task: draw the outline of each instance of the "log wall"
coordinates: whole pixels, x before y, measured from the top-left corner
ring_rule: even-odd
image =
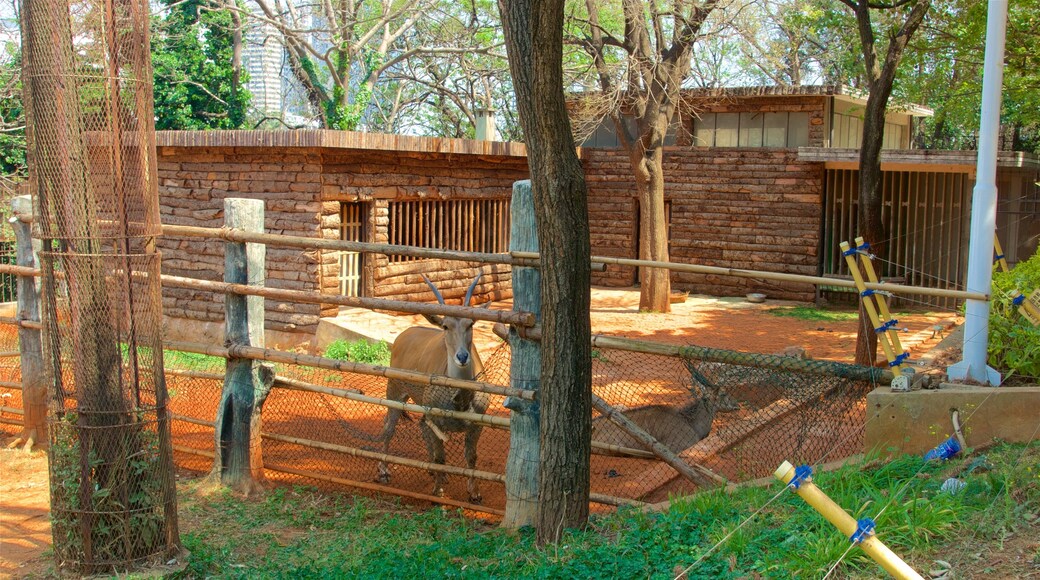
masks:
[[[340,202],[365,203],[367,241],[387,243],[388,204],[391,200],[440,199],[509,199],[513,182],[527,177],[526,157],[510,149],[498,154],[439,151],[440,141],[418,143],[419,150],[353,149],[288,144],[235,146],[235,135],[225,135],[228,146],[208,141],[198,145],[179,144],[180,134],[160,134],[158,152],[161,217],[164,224],[222,227],[224,197],[240,197],[265,200],[267,233],[337,239],[340,234]],[[383,255],[364,255],[364,296],[428,302],[434,298],[420,276],[425,273],[440,287],[448,303],[461,298],[478,269],[473,263],[437,260],[392,263]],[[338,261],[336,253],[268,247],[267,284],[273,288],[338,293]],[[223,242],[167,236],[158,243],[163,255],[163,273],[216,281],[223,280]],[[207,292],[165,287],[163,297],[165,315],[204,322],[223,322],[225,297]],[[292,304],[266,300],[266,323],[269,330],[314,334],[321,316],[335,315],[336,306]],[[484,264],[482,282],[475,294],[474,303],[511,297],[509,267]]]
[[[813,275],[817,273],[823,175],[823,164],[798,162],[796,149],[698,148],[674,148],[664,154],[665,199],[670,208],[670,256],[676,262]],[[628,157],[620,150],[586,149],[581,152],[588,182],[592,250],[594,254],[632,258],[638,257],[637,234],[638,205]],[[725,296],[738,296],[750,292],[762,292],[774,298],[811,300],[815,293],[810,286],[699,274],[673,273],[672,279],[675,289]],[[636,280],[634,268],[612,266],[604,273],[593,272],[593,284],[609,286],[631,286]]]

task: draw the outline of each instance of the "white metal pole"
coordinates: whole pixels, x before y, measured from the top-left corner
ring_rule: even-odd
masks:
[[[990,293],[992,280],[993,250],[996,216],[996,167],[1002,84],[1008,0],[990,0],[988,5],[987,28],[976,182],[973,192],[967,287],[969,291]],[[964,328],[963,359],[947,369],[951,379],[969,379],[995,386],[1000,384],[1001,378],[999,373],[987,365],[989,302],[969,299],[966,303],[966,317]]]

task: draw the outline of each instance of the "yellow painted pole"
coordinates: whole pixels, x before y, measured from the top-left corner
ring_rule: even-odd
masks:
[[[812,482],[811,477],[800,481],[794,491],[805,501],[838,529],[845,537],[851,537],[858,531],[858,522],[830,498]],[[901,580],[912,579],[922,580],[924,579],[871,532],[859,542],[860,547],[885,570],[894,577]],[[774,473],[775,477],[786,485],[790,485],[796,474],[795,466],[786,461]]]
[[[874,284],[880,281],[875,271],[871,260],[869,256],[864,254],[860,254],[860,262],[868,280]],[[882,295],[875,294],[879,311],[886,324],[894,320],[886,301]],[[900,354],[904,352],[898,333],[895,328],[888,328],[887,333],[895,353]],[[854,240],[858,247],[862,247],[866,241],[862,237],[858,237]],[[901,370],[905,370],[906,363],[899,365]]]
[[[1014,303],[1019,305],[1019,312],[1034,325],[1040,325],[1040,308],[1038,308],[1037,303],[1040,302],[1040,290],[1034,291],[1032,296],[1028,298],[1024,296],[1017,290],[1012,290],[1012,298]]]
[[[874,327],[877,328],[882,325],[878,313],[875,308],[873,301],[869,300],[870,297],[862,295],[866,288],[856,260],[849,252],[850,246],[848,242],[841,242],[840,247],[846,259],[849,269],[857,288],[861,295],[865,309]],[[896,356],[885,334],[879,334],[878,339],[890,364],[896,360]],[[890,367],[895,376],[901,376],[901,369],[899,365]]]
[[[994,233],[994,247],[996,254],[996,260],[1002,272],[1009,272],[1009,267],[1005,258],[998,236]]]

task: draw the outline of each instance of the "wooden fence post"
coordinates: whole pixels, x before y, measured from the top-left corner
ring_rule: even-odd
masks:
[[[505,475],[506,508],[502,526],[511,529],[535,525],[538,511],[540,444],[539,403],[536,396],[534,402],[508,396],[504,404],[511,412],[510,444]],[[531,182],[526,180],[514,183],[511,207],[510,251],[538,252],[539,248]],[[512,353],[510,373],[510,387],[540,392],[541,343],[523,338],[520,329],[512,325],[508,334]],[[512,270],[513,310],[532,312],[540,323],[541,315],[541,272],[536,268],[514,266]]]
[[[22,403],[24,412],[23,419],[23,431],[8,447],[13,447],[23,443],[26,450],[32,449],[34,443],[44,447],[47,443],[47,431],[46,426],[47,406],[46,402],[48,370],[43,362],[41,329],[19,326],[18,333],[21,365]],[[33,212],[31,197],[26,195],[13,197],[11,223],[16,241],[17,265],[36,268],[38,264],[36,256],[41,244],[32,239],[29,221],[22,221],[22,217],[31,217]],[[17,320],[40,323],[39,289],[37,279],[31,276],[17,276]]]
[[[258,487],[264,478],[260,436],[262,407],[270,391],[274,378],[274,366],[249,359],[229,357],[215,423],[215,456],[211,474],[212,480],[232,487],[241,492],[249,493]],[[264,297],[227,294],[225,300],[225,341],[227,345],[264,347]],[[263,244],[225,242],[225,282],[261,286],[265,285],[265,264],[266,248]],[[225,202],[225,227],[256,232],[264,232],[264,201],[229,197]]]

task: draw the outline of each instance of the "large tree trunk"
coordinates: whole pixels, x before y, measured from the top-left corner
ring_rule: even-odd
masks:
[[[858,201],[858,232],[871,246],[871,252],[881,257],[887,237],[882,217],[882,171],[880,165],[880,158],[884,135],[885,111],[891,87],[875,86],[869,95],[863,122],[863,139],[860,154],[860,167]],[[857,336],[855,364],[873,366],[877,356],[877,337],[873,325],[867,316],[861,304]]]
[[[664,194],[664,180],[662,151],[659,147],[644,152],[638,151],[631,154],[631,161],[636,178],[640,209],[639,232],[640,248],[639,259],[664,262],[669,260],[668,249],[668,227],[665,209]],[[662,268],[640,268],[640,310],[670,313],[670,271]]]
[[[519,118],[525,134],[536,209],[542,268],[543,343],[540,433],[541,443],[537,540],[541,544],[558,542],[564,529],[584,526],[587,522],[590,479],[591,424],[591,379],[589,293],[591,267],[587,199],[583,170],[574,145],[563,92],[562,71],[563,0],[499,0],[511,72],[517,96]]]

